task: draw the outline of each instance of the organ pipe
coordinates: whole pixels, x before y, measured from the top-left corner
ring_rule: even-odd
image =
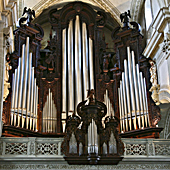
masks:
[[[25,46],[25,43],[22,47],[22,56],[18,58],[18,67],[13,74],[12,84],[12,88],[11,109],[11,125],[17,126],[23,128],[35,130],[37,130],[37,117],[38,97],[38,87],[36,84],[36,80],[34,77],[34,69],[32,66],[32,53],[29,53],[29,37],[27,37],[26,44]],[[26,121],[26,126],[25,124]]]
[[[108,91],[106,88],[106,93],[104,95],[104,104],[106,105],[107,109],[107,115],[106,113],[105,117],[102,118],[102,122],[104,128],[105,126],[104,121],[107,116],[111,117],[111,115],[114,116],[114,110],[112,106],[112,104],[108,95]]]
[[[139,128],[141,128],[141,122],[140,124],[141,120],[140,112],[139,109],[140,111],[139,104],[139,95],[138,90],[137,77],[135,67],[135,60],[134,51],[132,51],[132,69],[134,81],[134,88],[135,94],[136,98],[135,96],[136,110],[136,114]]]
[[[132,113],[131,117],[133,122],[134,128],[135,129],[137,128],[136,121],[136,112],[135,112],[136,110],[135,105],[134,90],[134,83],[133,79],[132,75],[133,77],[132,67],[132,63],[130,51],[130,47],[127,47],[128,55],[128,69],[129,77],[130,91],[131,105],[131,109]]]
[[[132,130],[132,121],[131,123],[132,119],[131,110],[130,102],[130,98],[129,85],[128,69],[127,64],[127,60],[124,60],[124,68],[125,74],[124,72],[125,76],[125,82],[126,86],[125,84],[126,90],[127,104],[128,111],[127,116],[128,114],[128,119],[130,130]]]
[[[57,110],[53,100],[51,89],[49,88],[47,97],[47,101],[45,103],[43,110],[43,132],[48,133],[56,133],[57,131]]]
[[[79,16],[77,14],[75,24],[75,71],[76,87],[76,97],[75,108],[77,107],[78,103],[80,103],[82,100],[82,84],[81,79],[82,81],[81,74],[82,67],[81,64],[81,41],[80,26]]]
[[[140,79],[139,67],[138,64],[136,65],[137,77],[138,81],[139,93],[140,109],[141,118],[142,122],[142,128],[144,128],[144,115],[143,104],[142,93],[142,89]]]
[[[88,127],[88,153],[98,153],[98,137],[97,130],[97,126],[94,120],[92,118],[92,121]]]
[[[63,37],[62,44],[62,49],[63,47],[62,52],[62,56],[63,54],[62,61],[62,89],[63,87],[62,94],[62,112],[65,113],[66,113],[66,29],[63,30],[62,39]]]
[[[124,68],[125,74],[123,71],[122,74],[122,79],[120,82],[120,88],[118,88],[119,102],[120,122],[121,132],[123,132],[139,128],[144,128],[150,126],[149,121],[149,117],[147,100],[146,85],[145,78],[143,78],[142,72],[139,72],[139,67],[137,63],[135,68],[135,59],[134,52],[130,53],[130,49],[128,46],[127,50],[128,52],[128,60],[124,59]],[[129,89],[130,86],[130,91]]]
[[[72,113],[74,109],[74,95],[73,97],[74,91],[74,79],[73,70],[74,72],[73,67],[74,69],[73,64],[74,64],[73,59],[73,21],[71,20],[69,24],[68,33],[68,82],[69,86],[68,91],[70,101],[69,99],[68,103],[68,107],[69,115],[72,114]]]
[[[123,96],[124,110],[125,121],[126,123],[125,122],[126,126],[126,131],[128,131],[129,124],[128,119],[127,105],[126,93],[125,84],[125,76],[123,71],[122,74],[122,88],[123,86],[122,90]]]
[[[93,64],[93,42],[89,36],[89,58],[90,64],[89,62],[90,68],[90,89],[94,89],[94,74],[93,67],[94,69]]]
[[[86,95],[88,89],[89,91],[89,87],[88,74],[88,44],[87,35],[86,24],[84,23],[82,24],[83,32],[83,75],[84,91],[84,100],[85,100],[87,96]]]
[[[86,23],[82,22],[79,16],[77,15],[74,20],[70,20],[68,26],[69,27],[62,30],[62,119],[63,131],[65,128],[65,119],[69,116],[73,114],[71,113],[76,112],[76,110],[77,104],[83,100],[86,100],[87,94],[87,90],[92,89],[94,89],[94,83],[93,50],[93,40],[88,36],[88,32]]]

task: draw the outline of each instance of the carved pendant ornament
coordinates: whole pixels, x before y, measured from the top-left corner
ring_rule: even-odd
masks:
[[[103,127],[102,122],[102,118],[106,115],[107,111],[106,105],[104,103],[100,102],[95,99],[94,90],[90,90],[88,96],[88,100],[79,103],[77,107],[77,111],[78,115],[73,114],[73,115],[68,117],[66,127],[66,131],[67,135],[64,138],[62,145],[62,151],[65,156],[65,160],[70,164],[108,164],[112,164],[116,165],[120,161],[122,160],[122,156],[124,151],[124,147],[117,130],[118,126],[118,120],[112,116],[107,116],[104,121],[105,127]]]

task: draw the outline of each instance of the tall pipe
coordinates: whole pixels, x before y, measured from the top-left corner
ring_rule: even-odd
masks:
[[[31,116],[30,106],[30,102],[31,88],[31,82],[32,84],[31,79],[31,75],[32,71],[31,73],[32,61],[32,54],[31,52],[29,56],[28,71],[28,82],[27,87],[28,85],[27,92],[27,102],[26,117],[26,128],[28,129],[30,114]]]
[[[36,86],[36,109],[35,113],[36,117],[36,123],[35,121],[36,125],[34,126],[36,126],[35,131],[38,131],[38,121],[37,123],[38,119],[38,86]]]
[[[62,60],[62,113],[63,113],[65,112],[66,114],[66,29],[64,29],[62,35],[62,39],[63,37],[62,42],[62,57],[63,55]]]
[[[91,38],[89,36],[89,59],[90,73],[90,89],[94,89],[94,77],[93,62],[93,42]]]
[[[142,92],[141,82],[140,79],[139,66],[140,65],[136,64],[136,70],[138,82],[139,98],[140,104],[140,108],[142,123],[142,128],[144,128],[144,112],[143,105]]]
[[[20,70],[21,62],[21,58],[19,58],[18,61],[17,75],[16,80],[16,86],[15,91],[16,89],[15,95],[15,99],[14,112],[14,116],[15,120],[14,121],[14,126],[16,126],[16,117],[18,110],[18,98],[19,84]]]
[[[35,128],[36,116],[36,94],[37,96],[36,89],[36,77],[34,80],[34,108],[33,121],[33,129],[35,132]]]
[[[134,129],[137,129],[136,118],[136,109],[135,104],[134,89],[134,84],[132,75],[133,73],[132,66],[131,55],[130,51],[130,47],[127,47],[128,57],[128,71],[129,75],[128,73],[129,77],[130,91],[131,105],[131,117],[133,121]]]
[[[146,127],[149,125],[147,125],[147,121],[146,114],[147,114],[146,109],[146,98],[144,88],[144,84],[143,79],[142,72],[140,72],[140,78],[142,91],[142,95],[143,103],[144,113],[143,117]]]
[[[148,121],[149,125],[148,123],[149,128],[151,126],[149,118],[148,107],[147,95],[146,86],[146,79],[144,77],[144,88],[145,94],[146,106],[146,110],[147,116],[146,121]]]
[[[122,120],[123,126],[123,133],[126,129],[125,123],[126,125],[125,118],[126,120],[125,113],[125,108],[123,96],[123,85],[121,80],[120,85],[120,92],[121,106],[122,118],[123,122]],[[122,74],[122,76],[123,76],[123,75]]]
[[[82,33],[83,37],[82,35],[83,43],[83,76],[84,92],[84,100],[86,100],[87,94],[87,90],[89,90],[89,86],[88,71],[88,44],[87,40],[88,42],[87,36],[87,32],[86,25],[84,22],[82,25]]]
[[[22,103],[22,115],[25,115],[26,115],[26,102],[27,88],[27,77],[28,65],[29,51],[29,37],[27,37],[26,42],[26,52],[25,61],[24,65],[25,65],[24,69],[24,73],[23,88]],[[25,120],[24,116],[22,116],[22,128],[23,128],[25,121]]]
[[[124,60],[124,70],[125,74],[124,72],[125,76],[125,85],[126,89],[127,103],[128,112],[127,115],[128,113],[128,118],[130,130],[132,130],[132,117],[131,113],[130,98],[129,86],[128,71],[127,64],[127,60]]]
[[[128,119],[127,105],[126,94],[125,81],[125,75],[123,71],[122,74],[122,82],[123,96],[124,110],[124,112],[125,116],[124,114],[126,125],[126,131],[128,131],[129,124]]]
[[[138,122],[138,127],[141,128],[141,122],[140,109],[139,94],[137,78],[135,66],[135,60],[134,51],[132,51],[132,67],[133,71],[134,85],[135,96],[136,106],[136,114]]]
[[[22,47],[22,52],[21,63],[20,78],[19,83],[19,87],[18,102],[18,115],[21,113],[22,113],[21,102],[22,104],[22,99],[23,85],[23,78],[24,68],[25,54],[25,44],[23,44]],[[18,126],[20,126],[20,119],[18,122]],[[19,119],[20,116],[18,116],[18,119]],[[22,116],[21,119],[22,121]]]
[[[16,70],[15,68],[15,73],[13,73],[12,78],[13,76],[12,87],[12,96],[11,109],[11,125],[13,125],[14,109],[14,103],[15,99],[14,101],[15,93],[16,79]]]
[[[82,66],[81,65],[81,41],[80,26],[80,20],[78,15],[76,16],[75,27],[75,74],[76,84],[77,82],[76,87],[76,97],[75,108],[77,107],[78,103],[80,103],[82,100],[82,90],[81,75]]]
[[[34,90],[34,67],[32,67],[32,71],[31,84],[31,94],[30,107],[30,131],[32,127],[33,113],[34,110],[33,109],[33,104]]]
[[[68,105],[68,111],[70,116],[74,110],[74,94],[73,96],[74,92],[74,72],[73,68],[74,70],[73,63],[74,65],[73,60],[73,21],[71,20],[69,24],[68,31],[68,82],[69,86],[68,91],[69,96]]]
[[[122,116],[122,110],[121,97],[121,91],[120,93],[121,89],[120,91],[122,84],[121,86],[121,81],[120,83],[120,88],[118,88],[118,93],[119,101],[119,105],[120,119],[120,129],[122,133],[123,129],[123,120],[121,120],[125,118],[123,117]]]

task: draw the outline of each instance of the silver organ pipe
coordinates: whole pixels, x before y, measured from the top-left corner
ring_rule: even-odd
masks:
[[[144,128],[144,114],[143,105],[142,92],[142,88],[140,78],[139,67],[137,63],[136,68],[138,82],[139,92],[139,99],[140,103],[139,101],[140,105],[140,112],[142,123],[140,124],[142,124],[141,128]]]
[[[141,129],[141,119],[140,112],[139,95],[138,90],[137,77],[136,73],[135,60],[134,51],[132,51],[132,69],[134,81],[134,88],[135,94],[136,98],[135,96],[136,110],[136,115],[139,129],[140,127]]]
[[[11,125],[13,125],[14,121],[13,123],[14,118],[13,120],[14,116],[14,105],[15,99],[14,101],[15,97],[15,94],[16,90],[15,92],[16,81],[17,69],[15,69],[15,73],[13,73],[13,77],[12,88],[12,96],[11,109]]]
[[[48,133],[57,133],[57,109],[52,98],[52,93],[50,89],[50,87],[48,93],[47,97],[47,101],[45,103],[43,110],[43,132]]]
[[[92,42],[91,38],[89,38],[89,60],[90,64],[89,62],[90,68],[90,89],[94,89],[94,74],[93,67],[94,69],[93,64],[93,40]]]
[[[26,47],[25,44],[22,47],[22,54],[21,58],[18,59],[18,67],[13,75],[12,86],[11,110],[11,125],[12,125],[32,130],[36,130],[37,126],[37,122],[36,121],[37,117],[38,97],[38,87],[36,84],[36,80],[34,77],[34,69],[32,66],[32,53],[29,53],[29,37],[27,37],[26,43]],[[36,101],[36,106],[34,103],[35,99]]]
[[[98,137],[97,130],[97,126],[94,120],[92,118],[92,121],[88,127],[88,153],[98,153]]]
[[[19,84],[19,80],[20,68],[20,64],[21,58],[19,58],[18,61],[18,66],[16,80],[16,86],[15,91],[16,89],[15,96],[15,100],[14,111],[14,115],[15,119],[14,122],[14,126],[16,126],[16,122],[17,124],[16,119],[18,107],[18,98]]]
[[[131,117],[132,117],[131,113],[130,98],[129,83],[128,71],[130,71],[128,69],[127,60],[124,60],[124,68],[125,74],[124,72],[125,76],[125,86],[126,90],[127,104],[128,114],[127,112],[129,126],[130,128],[131,131],[132,129],[132,121]]]
[[[84,86],[84,94],[88,93],[87,92],[88,89],[89,91],[89,87],[88,72],[88,42],[87,35],[86,24],[84,23],[82,24],[83,34],[83,38],[82,36],[83,40],[83,78],[84,82],[83,80]],[[85,100],[87,96],[84,95],[84,100]]]
[[[82,22],[81,21],[79,16],[78,14],[75,18],[75,19],[69,21],[68,28],[63,29],[62,34],[62,119],[63,133],[65,130],[65,119],[74,112],[76,113],[76,108],[79,102],[83,101],[81,100],[86,100],[87,96],[87,90],[92,89],[94,89],[94,73],[93,68],[94,70],[93,63],[93,41],[92,39],[88,37],[88,32],[86,23]]]
[[[31,75],[32,71],[31,73],[32,61],[32,53],[30,53],[29,57],[28,72],[28,81],[27,86],[28,84],[27,91],[27,103],[26,118],[26,128],[28,129],[29,120],[30,114],[30,101],[31,89],[30,91],[31,87]]]
[[[69,71],[68,78],[69,90],[68,88],[69,99],[70,99],[68,103],[68,113],[69,111],[68,115],[71,115],[74,109],[74,98],[73,94],[74,90],[74,81],[73,77],[74,79],[73,74],[74,76],[73,69],[73,20],[71,20],[69,24],[68,33],[68,44],[67,42],[68,46],[68,73]]]
[[[106,93],[104,95],[104,104],[106,105],[107,109],[107,115],[106,113],[105,117],[102,118],[102,122],[103,126],[105,126],[104,121],[107,116],[111,117],[111,115],[114,116],[114,110],[112,106],[112,104],[109,97],[107,88],[106,90]]]
[[[23,82],[22,84],[23,78],[23,73],[24,67],[25,53],[25,44],[23,44],[22,49],[21,63],[20,64],[21,70],[19,84],[20,86],[19,87],[18,102],[18,126],[20,126],[20,118],[22,111],[21,105],[22,101],[22,96]]]
[[[120,88],[118,89],[119,101],[120,122],[121,131],[122,133],[126,131],[138,129],[143,128],[150,126],[149,121],[149,117],[147,100],[146,85],[145,78],[143,78],[142,73],[143,72],[139,72],[139,67],[137,63],[135,68],[135,61],[134,52],[130,53],[130,49],[129,47],[127,48],[128,54],[128,62],[125,58],[124,62],[124,66],[125,72],[126,73],[122,72],[122,79],[120,82]],[[128,87],[130,87],[130,90],[128,90]]]
[[[76,107],[82,100],[82,84],[81,79],[82,81],[81,74],[82,67],[81,58],[81,41],[80,26],[80,22],[78,14],[76,17],[75,26],[75,69],[76,67],[75,72],[75,77],[76,85],[75,83],[76,88],[75,93],[76,91],[75,109]]]
[[[124,109],[124,117],[126,124],[125,122],[126,126],[126,131],[128,131],[129,124],[128,119],[127,105],[126,93],[125,84],[125,75],[123,71],[122,74],[122,92],[120,93],[123,93],[123,97]]]
[[[134,88],[134,83],[132,75],[133,76],[132,66],[132,62],[131,58],[130,49],[131,48],[127,47],[128,55],[128,69],[129,77],[130,91],[131,105],[131,107],[132,115],[131,115],[134,127],[134,129],[137,129],[136,118],[136,114],[135,109],[136,111],[135,103]]]
[[[33,107],[33,102],[34,98],[33,100],[34,88],[34,67],[32,67],[32,71],[31,84],[31,93],[30,106],[30,131],[32,127],[33,115],[34,112]]]
[[[66,89],[67,91],[66,86],[66,29],[64,29],[62,33],[62,119],[66,119],[66,91],[67,93]],[[65,131],[64,128],[66,124],[65,125],[65,121],[62,121],[63,131],[63,132]]]

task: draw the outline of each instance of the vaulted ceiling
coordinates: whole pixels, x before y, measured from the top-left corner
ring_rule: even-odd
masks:
[[[119,18],[120,14],[126,11],[131,8],[131,5],[132,1],[138,1],[136,0],[83,0],[81,1],[89,3],[95,6],[97,6],[103,9],[107,12],[111,13],[112,16],[119,22],[120,22]],[[76,0],[30,0],[25,0],[24,5],[35,10],[36,12],[36,16],[38,16],[42,11],[50,6],[55,5],[53,4],[58,4],[66,2],[71,2]],[[77,0],[78,1],[80,0]]]

